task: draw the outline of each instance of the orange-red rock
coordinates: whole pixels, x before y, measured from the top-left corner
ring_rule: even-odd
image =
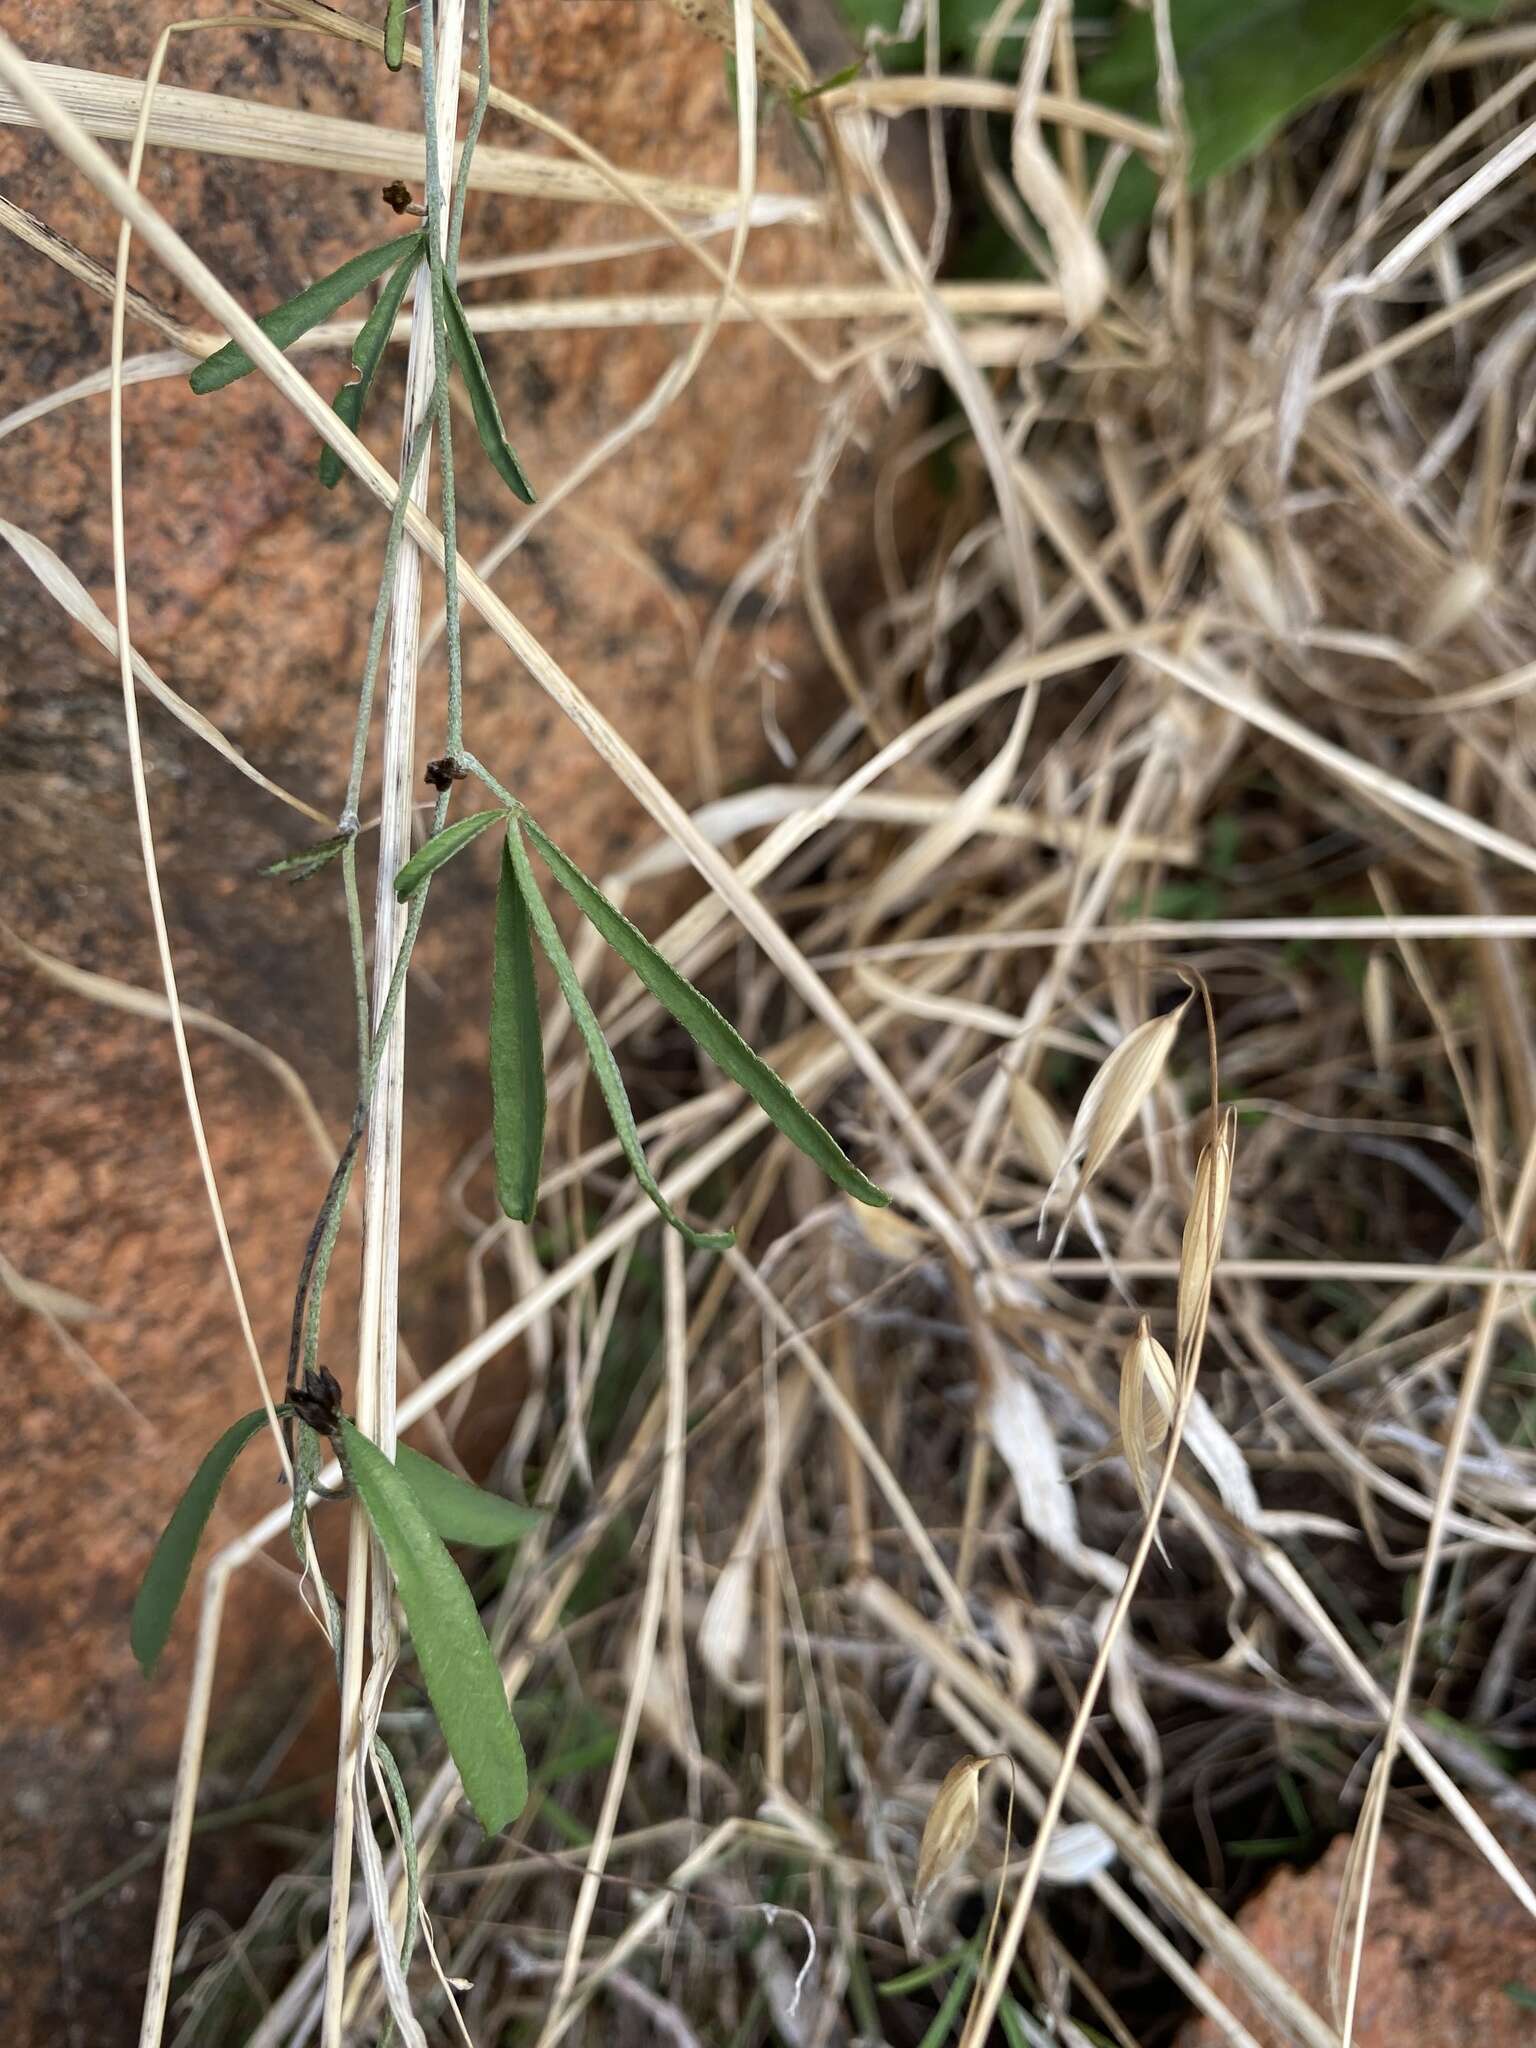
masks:
[[[1532,2009],[1510,1994],[1512,1986],[1536,1997],[1536,1929],[1522,1907],[1483,1861],[1465,1848],[1437,1837],[1388,1831],[1384,1835],[1367,1926],[1354,2038],[1358,2048],[1526,2048],[1536,2033]],[[1350,1840],[1341,1836],[1318,1864],[1305,1871],[1280,1870],[1238,1917],[1244,1932],[1318,2011],[1326,2015],[1328,1954]],[[1290,2038],[1265,2021],[1223,1972],[1207,1967],[1203,1973],[1264,2048],[1289,2048]],[[1179,2048],[1223,2048],[1224,2036],[1208,2019],[1190,2023],[1179,2036]]]

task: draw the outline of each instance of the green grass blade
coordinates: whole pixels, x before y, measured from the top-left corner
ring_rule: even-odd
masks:
[[[579,981],[552,916],[539,890],[516,819],[508,827],[507,845],[513,871],[535,933],[555,973],[559,986],[589,1053],[593,1071],[633,1175],[667,1222],[696,1248],[726,1249],[735,1241],[732,1233],[704,1233],[687,1226],[666,1201],[648,1167],[620,1071]]]
[[[417,235],[388,277],[377,300],[352,346],[351,359],[360,376],[336,394],[332,410],[356,433],[366,402],[405,296],[426,250],[425,235]],[[344,467],[338,454],[326,445],[322,450],[319,466],[320,481],[328,490],[340,481]]]
[[[893,1978],[881,1981],[877,1988],[882,1997],[904,1996],[933,1982],[936,1978],[964,1965],[974,1965],[980,1946],[979,1938],[973,1937],[970,1941],[957,1945],[942,1956],[930,1958]]]
[[[266,1409],[257,1409],[230,1426],[207,1453],[173,1513],[152,1554],[133,1607],[130,1634],[133,1651],[144,1675],[150,1677],[167,1641],[203,1534],[223,1483],[240,1452],[267,1423]],[[276,1411],[280,1417],[289,1413],[285,1404]]]
[[[976,1973],[976,1958],[972,1955],[967,1957],[947,1990],[939,2009],[920,2043],[920,2048],[942,2048],[956,2030],[972,1980]]]
[[[352,835],[343,832],[286,855],[260,869],[263,878],[283,877],[291,883],[302,881],[323,869],[344,851]]]
[[[528,1792],[523,1747],[506,1700],[504,1685],[469,1589],[428,1519],[411,1485],[388,1459],[345,1418],[340,1422],[339,1443],[349,1477],[387,1555],[427,1691],[470,1802],[487,1833],[496,1834],[522,1811]]]
[[[258,319],[257,324],[278,348],[286,349],[305,333],[334,315],[342,306],[397,262],[418,238],[419,230],[359,254]],[[238,343],[230,340],[190,372],[190,386],[199,396],[219,390],[253,371],[255,364]]]
[[[399,871],[394,882],[397,898],[403,902],[414,895],[428,878],[487,829],[505,818],[508,813],[499,809],[489,809],[469,814],[449,825],[426,842]]]
[[[493,1103],[493,1147],[498,1198],[506,1215],[526,1223],[535,1213],[543,1151],[547,1106],[538,992],[528,913],[507,847],[503,847],[496,911],[489,1037],[490,1073]]]
[[[1285,121],[1369,60],[1420,7],[1416,0],[1242,0],[1171,0],[1170,23],[1181,81],[1185,117],[1193,145],[1187,179],[1192,190],[1258,151]],[[1159,119],[1155,28],[1150,13],[1126,11],[1111,48],[1084,72],[1082,97],[1155,122]],[[1158,180],[1141,158],[1132,157],[1117,180],[1100,226],[1104,238],[1151,216]]]
[[[529,834],[553,873],[608,944],[636,974],[648,991],[683,1025],[698,1046],[763,1109],[775,1126],[839,1187],[864,1204],[883,1208],[891,1199],[853,1165],[835,1139],[751,1049],[714,1005],[661,956],[645,937],[530,819],[526,822]]]
[[[446,1542],[458,1542],[488,1550],[504,1548],[540,1527],[545,1518],[540,1511],[504,1498],[475,1485],[403,1443],[397,1447],[396,1470],[406,1480],[433,1531]]]
[[[387,68],[393,72],[399,71],[403,66],[404,54],[407,0],[389,0],[384,32],[383,52]]]
[[[533,504],[536,496],[517,457],[507,439],[498,406],[480,351],[456,291],[449,283],[445,287],[446,334],[451,350],[468,389],[479,439],[490,461],[515,495],[524,503]]]

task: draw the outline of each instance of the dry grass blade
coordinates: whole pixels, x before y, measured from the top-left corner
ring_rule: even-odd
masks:
[[[147,141],[156,148],[196,150],[199,154],[333,171],[341,176],[369,181],[402,178],[419,184],[425,174],[425,147],[421,134],[181,88],[164,87],[155,96]],[[477,149],[471,168],[472,190],[572,204],[613,203],[613,186],[586,164],[566,162],[486,143]],[[106,140],[127,140],[133,137],[144,97],[139,80],[40,62],[32,67],[35,77],[90,135]],[[685,214],[713,216],[733,207],[735,195],[727,188],[639,174],[624,174],[654,205]],[[24,99],[0,84],[0,125],[35,126],[36,116]]]
[[[1088,326],[1102,308],[1109,286],[1108,264],[1093,224],[1085,215],[1044,136],[1038,99],[1053,52],[1057,27],[1066,18],[1058,0],[1046,0],[1039,9],[1028,40],[1012,127],[1011,166],[1016,186],[1050,241],[1067,322],[1073,330]]]

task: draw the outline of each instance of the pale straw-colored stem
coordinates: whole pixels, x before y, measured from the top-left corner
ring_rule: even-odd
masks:
[[[202,155],[326,169],[355,179],[400,178],[419,184],[426,170],[422,135],[213,93],[173,88],[158,95],[148,139],[155,147],[193,150]],[[472,190],[565,203],[614,204],[613,180],[587,165],[495,145],[477,151],[471,175]],[[53,99],[68,109],[88,134],[111,141],[132,136],[144,92],[138,80],[41,62],[32,68]],[[655,205],[706,217],[730,208],[733,195],[720,187],[626,172],[625,180]],[[0,126],[42,126],[22,95],[0,89]],[[796,219],[814,220],[821,212],[816,201],[798,198],[791,204]],[[786,201],[776,196],[765,208],[771,218],[785,214]]]
[[[370,1110],[364,1171],[364,1232],[355,1413],[358,1428],[392,1458],[395,1445],[400,1184],[403,1120],[406,1001],[402,990],[380,1056]],[[391,1631],[392,1587],[387,1567],[361,1504],[353,1503],[350,1519],[328,1942],[330,1951],[322,2026],[322,2048],[341,2048],[357,1786],[366,1781],[355,1765],[373,1732],[363,1726],[364,1626],[370,1610],[373,1654],[384,1655]],[[395,896],[392,880],[409,855],[414,793],[416,695],[421,602],[421,553],[408,538],[397,552],[384,712],[381,818],[373,933],[375,1018],[383,1014],[410,911]],[[432,434],[429,413],[437,376],[430,290],[423,264],[413,310],[402,438],[401,471],[421,436]],[[435,103],[438,166],[452,161],[464,27],[464,0],[440,0]],[[430,452],[417,466],[410,502],[424,508],[430,483]],[[445,245],[448,212],[439,204],[437,228]],[[391,1938],[387,1927],[377,1930],[381,1944]]]

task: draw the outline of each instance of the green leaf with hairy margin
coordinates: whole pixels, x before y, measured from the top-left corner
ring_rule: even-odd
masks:
[[[772,1123],[839,1187],[864,1204],[883,1208],[891,1199],[854,1166],[835,1139],[798,1100],[790,1089],[750,1048],[716,1007],[661,956],[644,936],[530,819],[526,820],[528,832],[548,866],[588,920],[649,991],[685,1028],[698,1046],[765,1111]]]
[[[389,276],[352,346],[351,360],[360,377],[337,392],[332,409],[355,433],[406,293],[424,255],[426,244],[424,233],[417,235]],[[345,470],[340,457],[330,446],[324,446],[319,461],[319,480],[328,489],[338,484]]]
[[[481,445],[498,473],[522,502],[533,505],[536,496],[514,450],[507,439],[498,406],[480,351],[462,305],[452,284],[445,281],[444,290],[447,339],[455,360],[465,380]]]
[[[506,1698],[504,1684],[467,1585],[432,1526],[411,1484],[380,1451],[344,1417],[339,1423],[338,1442],[347,1475],[382,1544],[391,1569],[427,1691],[470,1803],[488,1835],[497,1833],[521,1813],[527,1797],[527,1773],[522,1744]]]
[[[734,1234],[698,1232],[685,1223],[668,1204],[648,1166],[619,1068],[583,990],[551,914],[541,894],[515,817],[508,826],[507,846],[517,884],[539,942],[554,971],[562,994],[588,1050],[594,1073],[617,1136],[635,1179],[666,1221],[695,1248],[721,1250],[734,1244]]]
[[[528,914],[508,850],[504,844],[496,906],[489,1039],[490,1073],[493,1103],[493,1147],[498,1200],[508,1216],[527,1224],[535,1214],[544,1143],[547,1105],[538,991]]]
[[[334,315],[340,308],[404,256],[420,231],[415,231],[357,255],[259,318],[256,323],[278,348],[285,349],[310,330]],[[253,371],[256,366],[243,348],[232,339],[195,367],[188,378],[192,390],[200,396],[219,390]]]
[[[133,1651],[145,1677],[150,1676],[167,1642],[202,1536],[222,1486],[239,1453],[268,1423],[265,1408],[249,1413],[227,1429],[204,1458],[168,1522],[152,1554],[133,1607],[130,1634]],[[291,1412],[285,1403],[276,1410],[280,1419]]]
[[[263,878],[281,877],[292,883],[302,881],[323,869],[343,853],[352,835],[341,833],[307,846],[262,867],[259,872]]]
[[[428,878],[487,829],[508,815],[504,810],[489,809],[470,814],[450,824],[431,838],[408,860],[395,877],[394,887],[398,900],[405,901],[414,895]]]
[[[518,1541],[541,1525],[545,1518],[541,1512],[478,1487],[407,1445],[399,1444],[396,1451],[395,1468],[408,1483],[433,1531],[444,1541],[461,1543],[488,1550],[500,1549]]]
[[[389,0],[385,23],[383,52],[387,68],[393,72],[399,71],[403,65],[404,53],[407,0]]]

